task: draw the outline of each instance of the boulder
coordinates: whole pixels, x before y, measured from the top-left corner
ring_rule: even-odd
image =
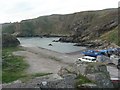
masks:
[[[62,37],[58,40],[61,42],[75,42],[73,39],[73,37]]]
[[[59,40],[54,40],[51,42],[59,42]]]
[[[87,64],[86,70],[86,74],[88,74],[99,73],[100,72],[105,73],[109,75],[109,72],[107,70],[106,65],[101,63],[98,63],[94,62],[96,63],[91,63]]]
[[[64,75],[63,79],[54,80],[50,81],[49,82],[48,80],[46,85],[40,84],[39,85],[40,88],[75,88],[75,75],[71,74],[67,74],[69,75]]]
[[[77,76],[82,75],[89,79],[90,81],[95,83],[99,88],[113,88],[113,85],[110,79],[110,76],[108,71],[107,70],[106,65],[105,65],[101,63],[93,63],[79,62],[81,63],[77,63],[71,66],[62,68],[60,70],[58,73],[61,77],[62,76],[66,75],[70,73],[76,75]]]
[[[52,44],[48,44],[48,46],[54,46]]]
[[[94,81],[99,88],[113,88],[113,86],[112,82],[111,82],[109,77],[108,76],[108,75],[101,73],[96,73],[92,74],[87,74],[86,77],[90,80]]]
[[[3,88],[38,88],[38,90],[43,89],[47,88],[46,89],[46,90],[51,88],[55,89],[53,88],[57,89],[55,88],[76,88],[74,87],[75,85],[75,75],[71,74],[64,75],[63,77],[60,76],[56,74],[54,74],[50,75],[41,77],[38,77],[28,81],[26,83],[22,83],[16,82],[18,83],[13,82],[15,83],[5,84],[4,83]]]
[[[77,71],[78,72],[75,66],[73,65],[74,66],[61,67],[61,68],[58,72],[58,76],[59,74],[62,78],[64,75],[71,74],[77,75]]]
[[[19,45],[20,43],[18,39],[14,36],[9,34],[3,34],[2,37],[2,47],[14,47]]]
[[[62,76],[68,74],[69,72],[67,69],[67,67],[61,67],[59,71],[58,70],[58,75]]]
[[[86,66],[85,76],[90,80],[96,83],[96,85],[100,88],[113,88],[113,85],[110,79],[110,76],[108,70],[107,72],[107,68],[106,65],[105,65],[101,63],[91,63],[89,64],[88,64],[87,68]]]
[[[62,76],[68,74],[72,74],[70,73],[77,75],[82,74],[80,75],[85,75],[86,71],[87,64],[85,63],[87,62],[78,62],[80,63],[76,63],[70,66],[64,67],[60,67],[62,68],[58,71],[58,75]]]

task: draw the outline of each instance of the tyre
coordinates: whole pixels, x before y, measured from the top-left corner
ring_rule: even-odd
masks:
[[[120,69],[120,65],[117,65],[117,68]]]

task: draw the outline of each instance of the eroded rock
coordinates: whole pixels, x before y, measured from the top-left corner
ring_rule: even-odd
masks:
[[[76,76],[83,75],[84,76],[93,82],[100,88],[113,88],[113,85],[110,79],[110,76],[108,71],[107,70],[106,65],[99,63],[88,63],[80,62],[82,63],[77,63],[70,67],[63,68],[59,71],[59,75],[63,76],[69,73],[75,74]]]
[[[18,39],[16,37],[9,34],[3,34],[2,37],[2,47],[14,47],[19,45],[20,43]]]

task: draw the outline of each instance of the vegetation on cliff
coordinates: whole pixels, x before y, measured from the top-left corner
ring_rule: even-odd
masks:
[[[116,28],[106,33],[101,36],[101,39],[106,40],[110,42],[116,43],[116,44],[120,46],[120,42],[119,35],[118,27],[116,27]]]
[[[42,16],[34,19],[24,20],[20,22],[3,24],[3,33],[9,33],[14,34],[12,33],[17,33],[17,36],[31,36],[52,35],[62,35],[71,36],[66,38],[67,42],[69,39],[73,41],[78,42],[89,40],[99,39],[102,35],[113,30],[114,29],[118,26],[118,9],[116,8],[112,9],[109,9],[93,11],[89,11],[79,12],[71,14],[63,15],[56,14],[48,16]],[[113,34],[112,39],[112,41],[110,37],[110,40],[112,43],[116,37],[115,38]]]

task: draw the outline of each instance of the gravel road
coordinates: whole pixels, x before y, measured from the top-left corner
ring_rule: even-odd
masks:
[[[21,47],[25,50],[23,51],[19,51],[13,52],[14,55],[23,56],[24,56],[26,61],[27,61],[30,66],[29,67],[26,71],[26,72],[30,74],[33,73],[57,73],[60,68],[68,65],[75,62],[76,61],[79,56],[80,58],[80,54],[75,54],[71,55],[70,53],[70,55],[68,54],[55,52],[50,50],[45,49],[36,47]]]

